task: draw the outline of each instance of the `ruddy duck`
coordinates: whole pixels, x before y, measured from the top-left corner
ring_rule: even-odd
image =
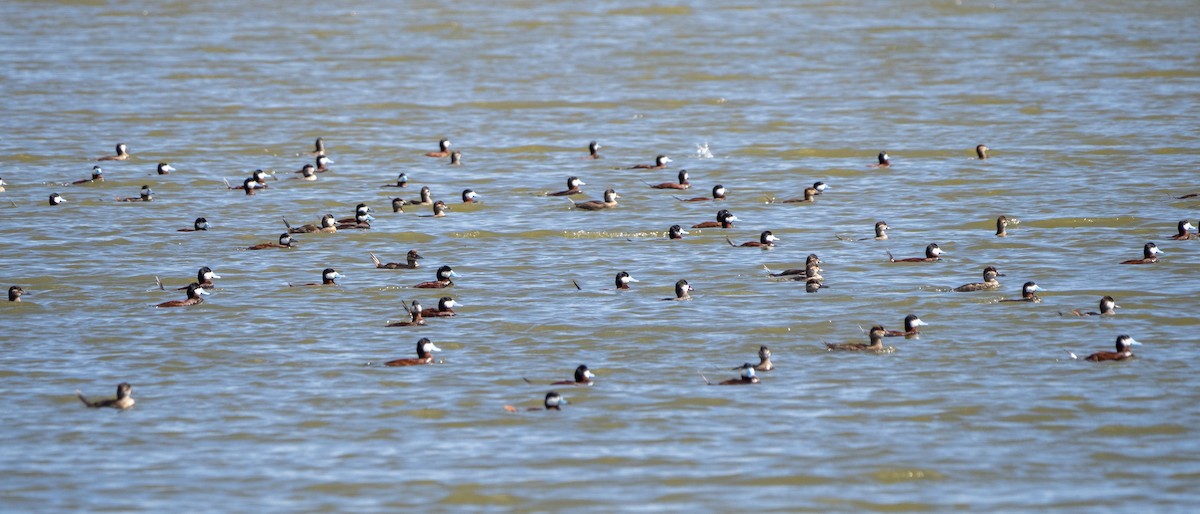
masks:
[[[424,186],[419,190],[420,197],[419,199],[406,202],[406,204],[411,205],[432,205],[433,203],[430,187]]]
[[[443,139],[438,142],[439,147],[439,151],[435,152],[429,152],[424,155],[428,157],[439,158],[444,158],[450,156],[449,147],[451,146],[451,142],[447,139]]]
[[[811,254],[807,256],[805,266],[803,269],[796,268],[788,269],[778,273],[769,272],[769,275],[773,277],[800,276],[805,276],[810,274],[815,271],[820,271],[819,266],[822,262],[816,254]]]
[[[335,163],[325,155],[321,155],[316,157],[315,162],[317,172],[325,172],[329,171],[328,165]]]
[[[8,184],[7,183],[3,181],[2,177],[0,177],[0,192],[4,192],[5,190],[4,186]]]
[[[617,207],[618,203],[616,199],[621,197],[615,191],[614,189],[609,189],[604,192],[604,201],[594,200],[583,202],[573,202],[576,208],[584,210],[593,211],[608,209]]]
[[[975,147],[976,155],[979,160],[986,160],[989,156],[988,152],[990,151],[990,148],[983,144],[980,144]]]
[[[1160,255],[1165,255],[1165,253],[1159,250],[1155,243],[1149,242],[1144,245],[1143,251],[1144,257],[1141,259],[1135,259],[1123,261],[1119,264],[1144,264],[1157,263]]]
[[[595,375],[590,370],[587,365],[581,363],[575,370],[573,380],[569,381],[559,381],[553,382],[549,385],[562,385],[585,386],[592,386],[594,383],[592,379]]]
[[[121,197],[117,198],[117,201],[122,202],[146,202],[153,201],[153,192],[148,185],[145,185],[141,188],[139,197]]]
[[[1175,240],[1188,240],[1200,238],[1200,235],[1190,233],[1189,230],[1196,228],[1187,220],[1182,220],[1178,222],[1177,234],[1170,236],[1170,239]]]
[[[345,223],[357,223],[363,221],[359,218],[372,212],[374,212],[366,203],[360,203],[356,205],[354,217],[340,219],[336,222],[340,224]],[[374,221],[373,217],[366,221]]]
[[[74,185],[97,182],[104,182],[103,172],[102,168],[98,165],[93,167],[90,178],[77,180],[70,184]]]
[[[685,301],[691,299],[690,292],[694,290],[687,280],[681,279],[675,285],[675,297],[671,298],[661,298],[665,301]]]
[[[297,179],[307,181],[317,181],[316,169],[313,165],[309,164],[305,164],[301,169],[296,172],[302,175]]]
[[[761,233],[759,241],[752,241],[743,243],[739,245],[734,244],[731,239],[727,236],[727,242],[730,246],[741,247],[760,247],[765,249],[775,247],[775,242],[781,239],[773,235],[772,231],[768,230]]]
[[[707,385],[739,385],[758,384],[759,380],[755,373],[755,365],[750,363],[746,363],[732,369],[741,371],[740,377],[723,381],[718,383],[711,383],[701,372],[701,375]]]
[[[269,188],[266,179],[269,174],[265,171],[261,169],[256,169],[252,174],[251,178],[253,178],[258,188]]]
[[[413,300],[411,307],[401,303],[401,305],[410,316],[408,321],[393,322],[386,325],[388,327],[425,326],[425,321],[423,315],[423,310],[421,305],[418,300]]]
[[[566,399],[562,397],[559,393],[552,391],[546,394],[543,406],[545,411],[553,410],[557,411],[561,410],[561,406],[568,403]],[[542,410],[537,408],[531,408],[527,410],[533,411]]]
[[[204,302],[202,295],[210,294],[196,282],[187,286],[187,295],[186,299],[180,300],[173,300],[161,303],[155,306],[158,308],[181,307],[196,305]]]
[[[572,176],[567,179],[567,190],[547,194],[547,196],[569,196],[582,193],[580,186],[587,184],[576,176]]]
[[[226,181],[228,189],[233,190],[243,190],[246,195],[255,195],[258,188],[263,187],[252,177],[248,177],[243,182],[242,186],[238,187],[229,186]]]
[[[55,206],[68,201],[58,193],[52,193],[49,197],[48,201],[49,205]]]
[[[1142,343],[1138,342],[1128,335],[1118,335],[1115,341],[1115,352],[1103,351],[1089,355],[1083,360],[1096,362],[1107,361],[1118,361],[1130,359],[1134,357],[1131,347],[1133,345],[1141,345]],[[1077,358],[1074,353],[1068,351],[1072,358]]]
[[[714,200],[726,200],[726,190],[723,185],[718,184],[713,186],[712,191],[712,197],[696,197],[688,199],[676,197],[677,200],[686,202],[690,202]]]
[[[220,275],[215,274],[211,268],[207,266],[205,266],[198,269],[197,276],[195,284],[197,284],[201,287],[207,289],[211,289],[215,288],[214,284],[211,280],[222,278]],[[176,290],[186,290],[189,286],[181,287]]]
[[[443,297],[439,299],[437,307],[426,308],[422,310],[421,314],[425,317],[449,317],[456,316],[456,312],[452,309],[455,307],[460,307],[464,305],[457,302],[450,297]]]
[[[321,137],[317,137],[314,143],[314,150],[311,152],[309,152],[309,155],[314,156],[318,156],[325,155],[325,146]]]
[[[195,219],[193,228],[186,228],[176,230],[182,232],[190,232],[207,231],[211,226],[206,218],[200,217]]]
[[[177,171],[169,163],[163,162],[159,162],[156,169],[157,174],[162,175],[166,175],[173,171]]]
[[[11,302],[21,302],[20,297],[27,293],[22,287],[14,285],[8,289],[8,300]]]
[[[451,165],[462,165],[462,153],[459,151],[453,151],[450,155],[450,160],[448,164]]]
[[[406,203],[402,198],[397,197],[392,199],[391,203],[392,207],[394,213],[404,213],[403,207]]]
[[[598,150],[603,147],[596,141],[591,141],[588,146],[588,150],[589,154],[586,158],[595,160],[596,159],[600,159],[603,157],[598,154]]]
[[[806,279],[806,288],[805,286],[806,293],[814,293],[818,292],[822,288],[828,288],[823,283],[821,278],[817,277],[811,277]]]
[[[369,214],[365,213],[361,213],[356,215],[353,221],[347,222],[340,222],[336,225],[339,230],[350,229],[356,229],[365,230],[371,228],[370,222],[374,220],[375,218]]]
[[[477,194],[471,189],[464,189],[461,195],[462,201],[463,204],[480,203],[476,200]]]
[[[114,408],[122,410],[128,409],[134,405],[136,401],[131,397],[132,388],[129,383],[123,382],[117,385],[116,398],[101,400],[93,402],[86,399],[79,390],[75,391],[77,396],[86,407],[93,408]]]
[[[1022,293],[1021,298],[1011,299],[1002,299],[1001,302],[1023,302],[1040,303],[1041,299],[1036,294],[1036,292],[1044,290],[1033,281],[1029,281],[1022,285]]]
[[[403,358],[385,362],[384,365],[393,367],[404,366],[426,365],[434,363],[432,352],[442,351],[427,338],[421,338],[417,343],[416,348],[417,358]]]
[[[127,160],[131,156],[128,152],[127,145],[122,143],[116,145],[115,149],[116,151],[116,155],[104,156],[97,159],[97,161],[107,161],[111,160],[122,161]]]
[[[279,236],[278,243],[260,243],[247,248],[247,250],[261,250],[269,248],[293,248],[293,244],[297,242],[293,239],[289,233],[284,233]]]
[[[883,336],[890,337],[903,336],[907,338],[919,338],[919,327],[929,325],[914,314],[910,314],[904,318],[903,327],[904,331],[892,330],[885,330]]]
[[[687,170],[679,170],[677,177],[678,182],[673,183],[671,182],[667,182],[651,185],[647,183],[651,188],[658,189],[668,189],[685,190],[691,187]]]
[[[703,222],[692,226],[691,228],[719,228],[728,229],[733,227],[733,222],[741,220],[724,208],[716,213],[716,221]]]
[[[812,186],[804,189],[803,194],[803,198],[794,198],[782,201],[781,203],[815,203],[815,196],[822,194],[828,186],[824,183],[819,181]]]
[[[654,165],[639,164],[626,169],[661,169],[665,168],[668,163],[673,162],[670,158],[664,155],[658,155],[655,160]]]
[[[376,268],[387,269],[416,269],[420,267],[420,265],[417,261],[424,258],[414,249],[407,251],[406,259],[406,263],[401,264],[396,262],[382,263],[378,257],[372,253],[370,255],[373,263],[375,264]]]
[[[445,217],[446,215],[445,211],[449,210],[449,208],[442,200],[435,201],[432,206],[432,215],[423,215],[420,217],[433,217],[438,218]]]
[[[883,220],[875,222],[874,228],[875,236],[873,237],[855,239],[849,236],[837,236],[838,239],[843,240],[850,240],[861,241],[874,239],[875,240],[887,240],[888,236],[886,232],[891,227]]]
[[[1089,312],[1082,309],[1075,309],[1071,311],[1071,314],[1078,316],[1112,316],[1116,314],[1115,309],[1120,307],[1115,304],[1115,299],[1111,296],[1105,296],[1100,300],[1099,307],[1099,312]],[[1063,313],[1059,312],[1061,316]]]
[[[882,339],[886,331],[882,326],[876,325],[870,329],[869,334],[870,343],[825,343],[828,351],[861,351],[882,352],[886,350],[882,343]]]
[[[890,262],[932,262],[941,261],[940,256],[944,254],[937,243],[930,243],[925,250],[925,257],[919,257],[899,259],[894,258],[888,250],[887,252]]]
[[[1006,237],[1007,235],[1006,229],[1009,224],[1009,221],[1007,217],[1002,215],[997,218],[996,223],[996,230],[995,237]]]
[[[337,222],[332,214],[328,213],[321,218],[319,226],[308,224],[298,227],[292,227],[286,219],[283,220],[288,229],[288,233],[314,233],[318,232],[327,233],[333,233],[337,231]]]
[[[299,284],[296,286],[316,286],[337,285],[334,279],[341,278],[345,278],[345,275],[339,273],[332,268],[327,268],[322,271],[322,282],[318,283],[313,283]],[[292,287],[292,284],[288,285]]]
[[[627,271],[622,271],[615,275],[615,288],[618,290],[629,290],[630,288],[629,284],[632,282],[638,282],[640,281],[632,277]]]
[[[432,281],[424,282],[411,286],[415,288],[441,288],[450,287],[454,285],[450,278],[459,276],[453,271],[451,267],[447,265],[443,265],[436,272],[436,281]]]
[[[683,235],[688,235],[690,232],[684,231],[680,225],[673,225],[669,228],[668,235],[669,239],[683,239]]]
[[[771,351],[766,345],[761,345],[758,354],[761,362],[753,367],[757,371],[770,371],[774,369],[771,359]]]
[[[965,284],[952,289],[957,292],[970,292],[988,290],[994,290],[1000,288],[1001,286],[997,279],[998,276],[1005,276],[992,266],[989,266],[983,269],[983,282],[971,283]]]
[[[890,158],[886,151],[878,153],[877,160],[878,162],[875,164],[868,165],[868,167],[877,168],[886,168],[891,166]]]
[[[387,184],[380,187],[392,187],[403,188],[407,187],[408,179],[407,174],[402,172],[398,176],[395,184]]]

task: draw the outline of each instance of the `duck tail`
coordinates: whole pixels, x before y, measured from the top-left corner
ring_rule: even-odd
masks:
[[[643,180],[638,180],[640,181],[648,186],[653,188],[654,186],[654,185],[650,183]]]
[[[533,382],[528,379],[524,377],[522,377],[522,380],[529,384],[533,384]]]
[[[372,261],[375,265],[377,268],[381,268],[382,264],[380,260],[374,253],[370,253],[369,255],[370,255]]]
[[[165,291],[165,288],[162,282],[158,276],[155,276],[156,283],[158,286],[160,290]]]
[[[682,202],[687,201],[687,200],[681,197],[676,195],[672,195],[672,197]]]
[[[572,279],[572,283],[576,288],[577,290],[582,291],[582,289],[576,280]]]
[[[1077,355],[1072,352],[1068,350],[1064,349],[1065,352],[1074,360],[1078,360],[1078,359]]]
[[[234,188],[230,183],[227,178],[223,178],[224,183],[227,187],[229,189],[234,189]]]
[[[854,241],[859,240],[852,237],[840,235],[835,234],[835,238],[838,240],[847,241]]]
[[[291,231],[293,228],[290,224],[286,219],[281,217],[282,220],[288,230]]]
[[[698,371],[698,372],[706,384],[707,385],[712,385],[711,383],[702,372]]]
[[[84,405],[90,408],[95,407],[95,404],[87,400],[80,390],[76,390],[76,395]]]
[[[726,240],[728,244],[732,247],[736,247],[736,246],[732,241],[729,236],[726,236]]]
[[[572,208],[574,208],[576,207],[576,203],[568,196],[566,197],[562,197],[571,204]]]
[[[890,262],[896,262],[896,260],[894,258],[893,254],[891,254],[890,250],[885,250]]]

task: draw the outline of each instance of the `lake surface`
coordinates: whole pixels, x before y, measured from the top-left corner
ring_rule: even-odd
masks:
[[[0,166],[0,284],[28,289],[24,303],[0,303],[0,427],[0,511],[669,511],[957,512],[974,511],[1186,512],[1200,503],[1199,241],[1170,241],[1178,221],[1200,213],[1195,171],[1200,152],[1200,17],[1193,1],[933,2],[382,2],[81,2],[2,2]],[[299,235],[295,250],[244,251],[327,213],[349,218],[360,201],[376,209],[372,230]],[[894,354],[830,353],[821,343],[863,341],[871,324],[897,330],[909,312],[929,323],[919,339],[888,338]],[[463,303],[458,316],[414,328],[388,328],[413,298],[432,307],[444,293]],[[771,347],[777,368],[749,387],[706,387],[755,357],[759,344]],[[583,202],[612,187],[621,195],[619,208],[589,213],[553,196],[573,174],[585,180]],[[799,267],[810,252],[820,256],[827,289],[808,295],[800,282],[771,282],[763,270]],[[160,310],[204,265],[222,275],[204,305]],[[73,391],[107,398],[122,380],[133,384],[137,406],[125,412],[83,409]],[[645,184],[673,181],[679,168],[691,172],[690,199],[726,185],[725,202],[681,202]],[[1094,364],[1069,358],[1111,349],[1118,333],[1144,342],[1133,361]],[[440,346],[439,365],[388,369],[379,362],[412,355],[421,336]],[[335,163],[313,183],[293,179],[320,136]],[[718,207],[737,214],[735,228],[694,230],[682,241],[666,240],[667,227],[713,220]],[[392,197],[415,198],[423,185],[452,207],[444,219],[417,205],[392,214]],[[105,182],[71,186],[118,143],[128,143],[132,159],[102,162]],[[991,264],[1005,274],[997,291],[953,293]],[[368,253],[396,262],[414,247],[424,256],[421,270],[375,270]],[[259,168],[277,172],[257,196],[225,189]],[[450,290],[412,289],[445,263],[461,275]],[[1059,315],[1075,308],[1095,309],[1104,294],[1116,297],[1119,315],[1103,319]],[[889,263],[885,252],[911,258],[935,241],[947,252],[941,263]],[[595,387],[553,386],[582,362],[597,374]],[[1166,253],[1155,265],[1121,266],[1151,240]],[[553,388],[571,402],[560,412],[525,412]],[[425,156],[443,137],[463,153],[463,166]],[[781,237],[777,249],[730,248],[764,230]],[[814,204],[769,203],[798,196],[816,180],[830,185]],[[1043,286],[1042,303],[1007,303],[1027,280]],[[337,287],[288,287],[318,280],[327,266],[346,274]],[[690,302],[664,301],[680,278],[696,288]],[[675,160],[666,170],[627,170],[660,154]],[[868,237],[878,219],[893,227],[888,241],[839,240]],[[614,275],[623,269],[639,280],[630,291],[612,291]],[[202,215],[214,225],[207,233],[176,232]],[[1015,219],[1005,239],[992,235],[999,214]],[[151,185],[154,202],[115,202]],[[890,153],[892,168],[868,168],[880,150]],[[478,191],[482,205],[458,204],[464,188]],[[591,140],[602,143],[602,160],[583,159]],[[404,190],[388,187],[402,171],[412,180]],[[992,159],[973,158],[980,143],[992,147]],[[155,175],[160,160],[178,171]],[[69,202],[46,205],[54,191]]]

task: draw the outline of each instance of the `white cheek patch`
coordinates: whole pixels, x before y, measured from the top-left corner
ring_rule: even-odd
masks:
[[[425,347],[425,351],[428,352],[442,351],[441,349],[432,343],[428,343]]]
[[[915,326],[925,326],[929,324],[923,321],[918,318],[918,319],[913,320],[912,325]]]

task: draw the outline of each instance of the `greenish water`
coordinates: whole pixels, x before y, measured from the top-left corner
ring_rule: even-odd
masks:
[[[614,2],[362,2],[350,6],[313,2],[12,2],[0,4],[7,26],[0,34],[1,151],[0,284],[28,289],[25,303],[0,303],[0,390],[9,404],[0,415],[0,510],[11,511],[684,511],[1188,511],[1200,479],[1196,366],[1200,241],[1170,241],[1178,220],[1197,217],[1195,170],[1200,92],[1200,21],[1193,2],[686,2],[649,5]],[[349,218],[360,201],[376,209],[372,230],[300,235],[292,250],[243,250],[327,213]],[[886,340],[899,351],[887,355],[829,354],[821,342],[862,341],[873,323],[897,330],[909,312],[928,322],[919,340]],[[430,307],[445,293],[463,303],[458,316],[414,328],[386,328],[413,298]],[[506,412],[504,406],[531,407],[582,362],[598,374],[592,388],[556,387],[571,402],[560,412]],[[701,377],[728,379],[765,343],[778,366],[751,387],[706,387]],[[800,267],[809,253],[820,255],[827,289],[807,295],[800,283],[769,281],[762,270]],[[205,304],[185,309],[153,308],[177,297],[202,265],[222,275]],[[586,213],[553,196],[573,174],[588,182],[577,202],[619,191],[618,209]],[[121,380],[133,383],[137,407],[122,413],[84,409],[72,393],[104,398]],[[725,203],[679,201],[644,184],[671,181],[684,167],[695,186],[680,197],[704,196],[719,182],[729,189]],[[1111,348],[1118,333],[1143,341],[1132,362],[1092,364],[1068,358]],[[415,198],[423,185],[452,206],[446,218],[427,218],[428,206],[391,213],[392,197]],[[439,366],[384,368],[376,363],[409,356],[421,336],[442,347]],[[313,183],[293,179],[319,136],[335,163]],[[696,229],[682,241],[666,241],[667,227],[710,221],[721,207],[739,216],[734,229]],[[1005,273],[998,292],[952,293],[990,264]],[[105,182],[73,186],[118,142],[128,143],[133,159],[103,162]],[[1058,312],[1094,307],[1102,295],[1116,296],[1120,314],[1108,319],[1061,317]],[[260,167],[277,173],[254,197],[224,188]],[[397,262],[413,247],[425,256],[421,270],[375,270],[368,253]],[[450,290],[411,289],[444,263],[461,275]],[[943,263],[888,263],[885,252],[916,257],[932,241],[947,251]],[[462,167],[424,156],[443,137],[464,154]],[[1121,266],[1150,240],[1166,253],[1157,265]],[[818,179],[831,187],[813,204],[766,203],[795,196]],[[298,288],[329,266],[348,276],[335,288]],[[1039,304],[1007,303],[1029,279],[1046,289]],[[834,235],[869,237],[877,219],[894,227],[888,241],[842,241]],[[782,238],[770,251],[727,245],[756,239],[763,229]],[[695,286],[691,302],[663,302],[679,278]],[[660,153],[675,159],[668,170],[625,170]],[[613,276],[624,269],[640,280],[631,291],[612,292]],[[156,192],[152,203],[121,203],[146,183]],[[994,219],[1016,218],[1007,238],[994,238]],[[209,232],[181,233],[200,215],[214,224]],[[464,188],[478,191],[482,205],[458,204]],[[600,141],[602,160],[583,160],[590,140]],[[411,177],[408,189],[384,188],[402,171]],[[868,168],[885,149],[894,167]],[[992,159],[973,159],[979,143],[992,147]],[[179,170],[156,176],[160,160]],[[70,202],[47,206],[52,191]],[[706,142],[714,158],[696,156]]]

